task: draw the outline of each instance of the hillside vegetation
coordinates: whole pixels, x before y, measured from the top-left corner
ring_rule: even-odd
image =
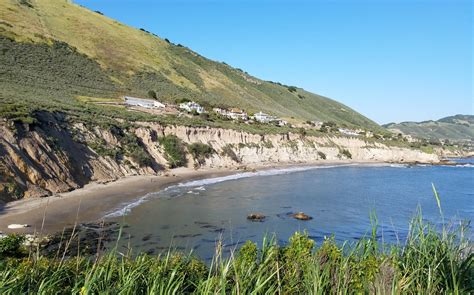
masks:
[[[456,115],[443,118],[436,121],[413,122],[391,123],[383,126],[395,132],[400,132],[420,138],[439,140],[447,140],[456,142],[469,141],[474,141],[474,115]]]
[[[262,110],[276,116],[289,119],[329,121],[350,127],[361,127],[365,129],[381,130],[380,126],[346,106],[335,101],[292,86],[261,80],[221,62],[212,61],[179,44],[174,44],[142,29],[131,28],[103,15],[67,1],[34,0],[5,0],[0,2],[0,96],[1,104],[17,111],[18,118],[22,119],[36,109],[60,110],[78,116],[94,113],[94,117],[118,117],[136,120],[157,120],[144,114],[128,115],[127,111],[112,107],[87,105],[82,101],[77,101],[76,96],[105,97],[115,98],[125,95],[146,96],[149,91],[154,90],[160,100],[171,103],[186,99],[198,101],[205,106],[240,107],[251,113]],[[6,116],[4,111],[0,116]]]

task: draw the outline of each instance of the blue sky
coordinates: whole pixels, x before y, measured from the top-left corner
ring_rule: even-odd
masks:
[[[474,114],[473,87],[473,2],[453,0],[439,1],[380,0],[364,1],[218,0],[76,0],[75,2],[132,26],[145,29],[173,42],[185,45],[207,57],[243,69],[256,77],[302,87],[308,90],[337,100],[353,108],[379,123],[435,119],[459,113]]]

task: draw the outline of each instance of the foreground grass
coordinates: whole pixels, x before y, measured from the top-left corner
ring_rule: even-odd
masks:
[[[129,253],[121,253],[115,250],[103,255],[98,254],[94,257],[82,257],[66,258],[58,252],[57,258],[38,257],[34,252],[23,258],[4,257],[0,263],[0,294],[40,293],[45,294],[179,294],[185,293],[208,294],[218,293],[225,294],[339,294],[347,293],[407,294],[466,294],[474,291],[474,258],[471,244],[463,238],[464,226],[449,231],[445,228],[440,232],[430,225],[423,222],[421,215],[412,221],[408,238],[404,244],[387,246],[377,240],[375,226],[371,237],[361,240],[354,244],[345,243],[341,245],[328,238],[319,246],[304,233],[295,233],[284,247],[277,245],[273,239],[265,239],[261,247],[249,241],[237,252],[232,253],[229,257],[224,257],[218,244],[212,263],[207,264],[191,255],[185,255],[171,251],[164,255],[154,257],[146,255],[133,256]]]

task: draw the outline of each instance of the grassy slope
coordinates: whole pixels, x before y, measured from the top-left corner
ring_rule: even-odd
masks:
[[[400,130],[401,132],[422,138],[433,139],[448,139],[454,141],[463,141],[474,140],[474,116],[470,115],[457,115],[444,118],[437,121],[413,122],[404,122],[397,124],[394,123],[383,125],[387,128],[394,130]]]
[[[186,48],[169,43],[151,34],[124,25],[116,21],[66,1],[32,0],[5,0],[0,3],[0,36],[5,36],[28,47],[33,57],[48,50],[44,45],[49,45],[49,55],[57,55],[65,53],[56,50],[53,40],[61,41],[76,49],[78,54],[96,61],[97,65],[84,60],[80,61],[93,68],[94,75],[100,76],[101,84],[90,81],[85,92],[83,83],[76,87],[77,76],[57,93],[51,89],[45,93],[38,93],[51,71],[65,71],[56,67],[70,66],[68,76],[58,75],[66,80],[79,68],[81,64],[70,65],[66,57],[61,64],[51,62],[51,58],[47,57],[43,60],[29,59],[28,85],[20,82],[25,77],[15,77],[18,71],[16,60],[10,64],[11,68],[3,68],[7,72],[16,72],[8,79],[1,79],[3,91],[2,97],[16,100],[32,94],[47,100],[66,100],[76,95],[108,95],[117,96],[125,94],[144,95],[150,90],[155,90],[161,100],[172,102],[179,98],[193,99],[212,106],[239,106],[251,112],[262,110],[285,118],[293,117],[302,120],[332,121],[350,126],[360,126],[370,129],[380,129],[377,124],[345,106],[332,100],[299,89],[295,92],[291,92],[284,86],[260,80],[225,64],[212,61],[201,56]],[[7,59],[12,51],[2,52]],[[32,7],[21,3],[30,3]],[[19,90],[24,92],[19,96]]]

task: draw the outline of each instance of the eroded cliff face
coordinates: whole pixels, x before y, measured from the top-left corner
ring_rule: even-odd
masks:
[[[297,134],[269,135],[258,135],[226,129],[210,128],[198,128],[179,126],[164,126],[154,123],[140,123],[126,129],[110,126],[105,128],[67,121],[62,115],[44,112],[37,115],[38,122],[33,125],[20,125],[12,126],[10,122],[0,122],[0,196],[2,201],[9,201],[20,198],[41,197],[78,188],[92,181],[104,182],[131,175],[158,174],[167,169],[169,165],[166,153],[158,139],[166,135],[176,135],[184,144],[201,143],[210,145],[215,152],[201,163],[199,167],[227,167],[254,166],[278,163],[309,163],[332,160],[341,160],[351,158],[356,161],[415,162],[434,163],[440,161],[436,155],[405,148],[389,147],[381,143],[368,142],[358,138],[301,136]],[[196,167],[197,161],[187,152],[188,167]]]

